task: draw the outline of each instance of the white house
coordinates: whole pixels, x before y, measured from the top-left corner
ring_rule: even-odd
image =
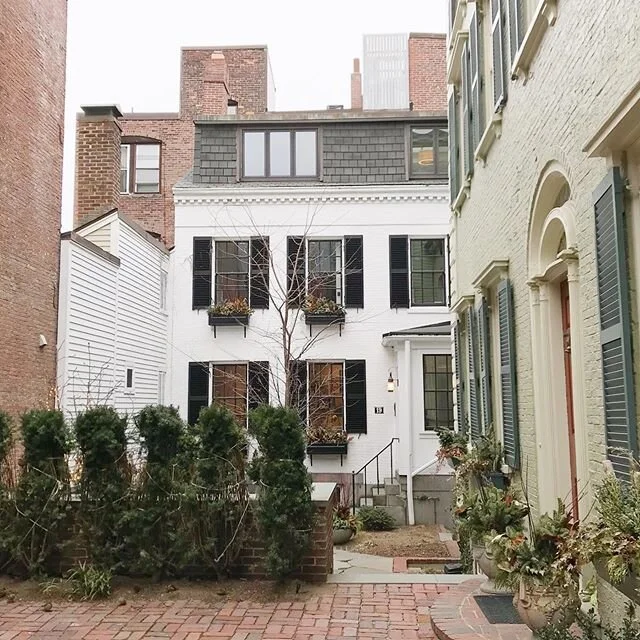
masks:
[[[146,405],[166,402],[165,391],[168,317],[167,302],[167,288],[169,257],[164,245],[117,210],[113,210],[72,231],[62,234],[58,326],[58,366],[57,389],[59,405],[69,419],[93,404],[109,404],[123,414],[133,415]]]
[[[448,260],[447,117],[409,111],[327,112],[212,117],[196,123],[196,146],[193,173],[175,187],[175,245],[171,259],[168,399],[192,422],[201,408],[214,401],[227,405],[244,421],[249,407],[260,402],[283,403],[286,353],[282,343],[289,340],[306,428],[340,428],[352,437],[344,453],[310,451],[309,466],[316,479],[345,480],[394,440],[392,463],[389,448],[378,460],[380,479],[392,472],[408,475],[433,461],[437,447],[436,426],[453,426]],[[208,306],[245,298],[254,312],[246,319],[213,318],[211,327]],[[321,319],[303,310],[309,296],[323,297],[345,309],[345,316]],[[375,463],[367,471],[375,477]]]

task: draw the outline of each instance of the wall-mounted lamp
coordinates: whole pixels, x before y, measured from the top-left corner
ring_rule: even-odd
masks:
[[[391,393],[395,391],[395,382],[392,376],[392,375],[390,371],[389,376],[387,383],[387,391]]]

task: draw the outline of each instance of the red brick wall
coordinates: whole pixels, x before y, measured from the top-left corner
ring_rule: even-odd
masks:
[[[0,407],[15,413],[50,402],[55,381],[57,310],[57,289],[59,262],[59,239],[61,208],[66,44],[66,0],[48,0],[42,3],[23,0],[0,0],[0,101],[2,112],[0,116],[0,338],[3,347],[0,362]],[[39,333],[46,337],[49,345],[40,350],[38,345]]]
[[[362,110],[363,106],[362,83],[362,75],[360,69],[360,61],[357,57],[353,62],[353,71],[351,75],[351,109],[356,110]]]
[[[446,73],[446,36],[442,34],[415,34],[411,33],[409,39],[408,47],[409,63],[409,94],[414,110],[435,111],[444,112],[447,108]]]

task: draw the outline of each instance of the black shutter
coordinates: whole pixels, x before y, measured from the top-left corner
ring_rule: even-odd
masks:
[[[298,360],[289,360],[290,372],[289,379],[290,389],[291,407],[297,410],[304,426],[307,427],[307,396],[308,376],[307,365],[306,361]]]
[[[506,463],[513,468],[519,468],[520,459],[519,452],[519,433],[517,399],[515,347],[515,326],[512,288],[509,280],[501,280],[497,290],[498,304],[501,380],[503,435],[503,445]]]
[[[250,411],[263,404],[269,404],[269,363],[266,361],[257,361],[255,362],[249,362],[248,369],[248,405]]]
[[[269,237],[253,237],[251,241],[250,282],[250,297],[249,304],[252,309],[269,309],[269,269],[270,265],[269,252]]]
[[[448,120],[449,142],[449,169],[450,197],[451,205],[456,199],[460,188],[459,177],[459,169],[458,162],[459,158],[458,135],[457,118],[458,102],[455,87],[448,98]]]
[[[600,315],[600,339],[602,359],[605,429],[608,457],[618,478],[629,481],[631,469],[627,451],[637,458],[637,444],[635,398],[632,356],[631,319],[629,304],[629,278],[626,241],[626,219],[624,201],[624,183],[618,167],[613,167],[594,193],[594,202],[599,311]]]
[[[492,410],[491,387],[491,363],[490,340],[488,306],[485,298],[483,297],[477,309],[478,345],[479,385],[482,413],[482,431],[485,435],[488,432],[493,420]]]
[[[407,308],[410,306],[409,301],[409,251],[408,236],[390,236],[389,240],[390,280],[390,308]]]
[[[464,44],[462,54],[462,111],[463,137],[462,151],[463,155],[462,161],[463,165],[463,180],[473,175],[474,167],[474,152],[472,136],[472,99],[471,80],[470,57],[470,49],[468,43]]]
[[[345,294],[344,299],[346,308],[364,308],[364,303],[363,258],[363,236],[345,236]]]
[[[192,299],[192,309],[208,308],[211,304],[212,274],[212,238],[194,237],[193,242]]]
[[[478,378],[477,355],[477,325],[474,308],[470,307],[467,311],[467,332],[468,362],[469,410],[469,419],[470,433],[472,441],[477,440],[481,434],[479,409],[478,404]]]
[[[203,408],[209,406],[209,376],[210,374],[209,363],[203,362],[190,362],[188,373],[188,424],[193,425],[197,422],[200,411]]]
[[[479,18],[479,11],[476,9],[472,18],[469,31],[470,49],[471,100],[472,142],[472,150],[476,149],[484,132],[485,118],[484,112],[483,79],[482,71],[483,67],[483,49],[482,30]]]
[[[456,321],[453,326],[454,342],[455,383],[456,401],[456,408],[457,428],[459,433],[464,434],[467,432],[467,425],[464,399],[465,395],[464,377],[461,364],[462,360],[462,342],[460,332],[460,325]]]
[[[524,35],[524,15],[523,0],[508,0],[509,12],[509,27],[510,49],[510,63],[513,64],[516,54],[522,42]]]
[[[345,362],[346,416],[346,429],[347,433],[367,433],[367,413],[366,390],[366,360],[350,360]]]
[[[503,4],[507,0],[491,0],[491,6],[492,28],[491,26],[492,40],[493,76],[493,94],[494,108],[496,112],[501,111],[503,105],[506,101],[507,91],[507,86],[505,80],[506,56],[503,31],[504,26],[503,22],[504,16]]]
[[[304,301],[305,287],[305,242],[304,237],[287,237],[287,302],[290,307],[300,307]]]

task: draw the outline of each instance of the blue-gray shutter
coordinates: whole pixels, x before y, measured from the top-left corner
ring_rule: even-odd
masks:
[[[366,360],[349,360],[345,362],[345,393],[346,415],[346,429],[347,433],[354,433],[367,434],[367,410],[366,387]]]
[[[483,77],[482,73],[483,65],[483,45],[481,25],[479,19],[479,10],[476,8],[472,18],[469,30],[470,58],[471,88],[472,97],[471,104],[472,140],[472,150],[476,149],[484,132],[484,122],[485,124],[483,89]]]
[[[346,308],[364,308],[364,303],[363,252],[363,236],[345,236],[345,286],[344,303]]]
[[[209,406],[209,380],[210,372],[209,363],[203,362],[190,362],[188,369],[188,424],[193,425],[197,422],[201,409],[205,407]]]
[[[503,428],[503,445],[506,463],[513,468],[519,468],[520,461],[519,444],[519,433],[517,399],[514,313],[512,288],[509,280],[502,280],[499,285],[497,293],[498,303],[500,358],[501,397]]]
[[[468,377],[469,397],[469,423],[471,439],[473,441],[479,438],[481,434],[479,409],[478,402],[478,379],[477,356],[477,325],[475,315],[475,311],[473,307],[469,307],[467,311],[467,327],[468,369],[469,373]]]
[[[626,450],[637,457],[637,443],[634,381],[632,359],[631,319],[630,315],[624,198],[624,184],[618,167],[613,167],[594,193],[595,230],[598,289],[598,301],[600,316],[600,337],[602,361],[606,443],[608,456],[618,477],[628,481],[630,477],[630,464]]]
[[[477,309],[478,343],[479,369],[479,383],[482,412],[482,432],[487,434],[493,419],[492,411],[491,390],[491,360],[490,339],[488,306],[485,298],[483,297]]]
[[[474,151],[472,137],[471,109],[472,95],[469,44],[465,43],[463,47],[462,56],[462,112],[463,134],[462,154],[463,156],[463,181],[467,178],[473,176],[474,164],[474,160],[473,155]]]
[[[507,85],[505,81],[506,57],[504,27],[504,13],[503,4],[507,0],[491,0],[491,13],[492,25],[491,29],[492,39],[493,86],[493,93],[494,111],[499,112],[506,101],[507,93]]]
[[[454,342],[455,383],[456,401],[456,412],[457,428],[458,432],[464,434],[467,430],[467,425],[464,399],[465,395],[464,377],[461,365],[462,359],[462,343],[460,331],[460,326],[458,322],[454,322],[453,328]]]
[[[511,55],[509,60],[512,66],[517,52],[522,42],[525,31],[525,18],[524,13],[523,0],[508,0],[509,10],[509,28],[510,50]]]
[[[449,168],[450,200],[452,205],[460,191],[459,169],[459,148],[458,137],[457,116],[458,102],[456,89],[451,92],[448,101],[448,120],[449,142]]]
[[[192,309],[208,308],[211,304],[212,276],[212,237],[193,237],[193,244],[192,273]]]

